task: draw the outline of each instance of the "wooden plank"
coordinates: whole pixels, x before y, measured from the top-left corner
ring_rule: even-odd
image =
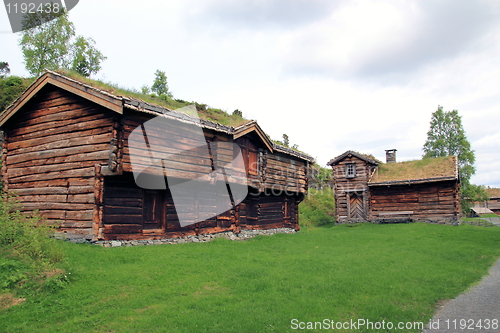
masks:
[[[197,179],[201,180],[210,181],[211,177],[208,173],[193,172],[189,171],[184,171],[169,169],[167,169],[167,175],[172,178],[189,179]],[[153,168],[148,168],[148,174],[159,175],[164,175],[164,168],[155,167]],[[124,160],[123,163],[123,170],[126,172],[133,172],[132,165]]]
[[[83,101],[68,100],[66,99],[58,104],[54,104],[47,107],[39,106],[36,104],[30,105],[26,111],[18,115],[17,121],[23,123],[21,122],[29,121],[33,119],[40,118],[48,115],[61,113],[72,110],[91,109],[91,110],[98,109],[98,107],[87,102]]]
[[[93,203],[95,199],[94,197],[94,193],[90,193],[88,194],[68,194],[67,197],[67,202],[72,203]]]
[[[142,207],[137,207],[117,206],[105,205],[104,208],[104,214],[119,215],[138,215],[142,214]]]
[[[414,213],[413,211],[393,211],[389,212],[374,212],[375,215],[381,216],[398,215],[410,215]]]
[[[29,147],[23,148],[15,149],[15,151],[11,151],[12,147],[8,148],[10,153],[11,152],[14,154],[19,154],[35,152],[46,150],[65,148],[88,145],[93,145],[103,143],[109,143],[111,137],[111,133],[104,133],[104,134],[85,136],[87,137],[72,137],[64,140],[52,142],[46,144],[34,145]]]
[[[92,226],[92,222],[90,221],[76,221],[64,220],[66,221],[62,221],[60,225],[61,228],[78,228],[76,229],[91,228]]]
[[[88,121],[82,120],[76,123],[66,125],[65,127],[60,127],[40,129],[34,132],[18,135],[11,133],[14,142],[22,141],[26,141],[36,139],[42,139],[40,143],[45,143],[42,138],[63,134],[79,132],[87,131],[90,129],[106,128],[106,131],[110,131],[112,125],[109,118],[104,121],[100,119]]]
[[[88,143],[80,143],[80,145],[91,143],[103,142],[94,139],[103,135],[106,135],[107,141],[109,141],[111,133],[111,129],[107,127],[102,127],[104,128],[99,128],[69,133],[65,133],[56,135],[49,136],[49,137],[10,142],[7,147],[9,151],[18,149],[27,148],[33,148],[51,144],[63,143],[70,140],[74,140],[75,138]],[[61,145],[56,147],[50,147],[49,149],[57,148],[61,148]]]
[[[54,180],[64,178],[89,177],[93,176],[93,172],[92,168],[83,168],[81,169],[66,170],[55,172],[50,172],[43,174],[27,175],[9,179],[11,183],[16,184],[14,183],[19,183],[34,182],[46,180]]]
[[[134,215],[128,214],[130,215],[120,214],[105,214],[103,217],[103,223],[106,224],[142,224],[143,219],[142,214],[138,215]]]
[[[105,225],[104,228],[104,232],[107,234],[111,234],[115,233],[118,234],[122,234],[141,233],[142,231],[142,225],[140,224],[115,224],[113,225]]]
[[[23,211],[32,210],[88,210],[93,208],[92,204],[75,203],[53,202],[31,202],[29,203],[22,203]]]
[[[62,202],[66,202],[66,195],[35,195],[31,196],[19,196],[18,199],[24,204],[30,202],[51,202],[55,203]]]
[[[76,108],[69,111],[74,112],[76,111],[81,114],[79,116],[63,120],[59,119],[47,119],[47,122],[39,121],[39,117],[33,117],[36,119],[27,118],[27,120],[21,123],[13,124],[13,127],[9,129],[10,133],[15,137],[37,133],[39,131],[50,129],[63,129],[68,126],[80,123],[86,123],[92,121],[99,121],[103,123],[109,123],[111,126],[111,119],[110,114],[92,112],[93,108]],[[82,110],[89,110],[88,115],[82,114]]]
[[[9,168],[8,174],[10,178],[20,177],[26,175],[46,174],[46,173],[62,171],[72,170],[85,167],[91,167],[94,165],[94,161],[81,161],[79,162],[74,162],[68,163],[47,165],[30,167],[16,168]]]
[[[170,159],[164,162],[165,170],[170,170],[189,171],[197,173],[207,174],[211,172],[212,168],[210,160],[203,160],[209,163],[203,164],[193,164],[191,163],[177,162]],[[151,160],[149,157],[143,158],[136,157],[133,161],[134,161],[134,165],[146,167],[150,166]],[[198,159],[194,160],[192,158],[190,162],[196,163],[202,161],[202,159]],[[152,161],[156,164],[162,163],[156,158]],[[127,163],[127,159],[124,159],[124,162]],[[171,159],[175,156],[170,156]]]
[[[198,147],[204,147],[209,148],[205,138],[198,138],[199,132],[187,133],[189,132],[183,132],[173,133],[171,125],[168,127],[163,129],[159,129],[156,133],[148,128],[147,130],[147,138],[151,145],[160,145],[164,144],[179,149],[186,150],[195,149]],[[124,127],[124,138],[128,141],[134,142],[138,140],[143,140],[142,128],[132,129],[128,128],[126,124]],[[133,130],[139,135],[130,136]]]
[[[71,211],[65,211],[65,219],[68,220],[85,220],[91,222],[93,218],[93,210],[87,209],[89,210]]]
[[[12,125],[12,129],[15,130],[33,126],[45,124],[44,127],[48,123],[56,123],[60,121],[71,120],[77,119],[93,115],[103,115],[103,110],[99,109],[94,106],[81,106],[75,108],[60,112],[51,114],[42,115],[38,117],[34,118],[27,118],[26,120],[17,122]]]
[[[100,161],[107,160],[109,153],[109,143],[104,144],[81,146],[69,148],[55,149],[15,155],[16,154],[10,154],[7,158],[7,162],[10,166],[15,167],[34,166],[38,165],[55,164],[78,161],[89,161],[87,160]]]
[[[69,178],[63,178],[47,180],[40,181],[20,182],[12,185],[12,189],[16,190],[21,189],[36,188],[40,188],[47,187],[45,188],[58,187],[64,186],[70,188],[74,186],[86,186],[93,185],[93,179],[89,176],[84,178],[77,177]]]
[[[112,206],[131,207],[142,207],[142,199],[140,198],[114,198],[106,197],[105,196],[104,201],[105,206]]]
[[[116,199],[121,198],[125,198],[138,199],[142,198],[142,191],[144,191],[140,188],[121,188],[109,187],[107,186],[104,191],[104,194],[106,199],[111,198]]]

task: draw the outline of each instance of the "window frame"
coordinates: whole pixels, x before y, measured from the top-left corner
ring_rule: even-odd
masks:
[[[355,178],[356,176],[356,164],[354,163],[347,163],[345,169],[345,177],[348,178]]]

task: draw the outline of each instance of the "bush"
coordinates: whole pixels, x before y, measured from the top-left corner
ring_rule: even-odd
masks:
[[[29,84],[31,80],[26,80],[16,76],[12,76],[5,78],[0,78],[0,111],[2,111],[8,107],[24,90]]]
[[[0,264],[0,288],[5,289],[11,289],[15,287],[21,287],[29,281],[32,287],[35,281],[43,284],[44,280],[49,276],[48,272],[56,270],[56,264],[60,263],[64,258],[64,253],[57,240],[49,237],[53,232],[55,227],[42,222],[37,216],[29,216],[20,211],[18,202],[12,196],[2,195],[0,198],[0,251],[1,255]]]

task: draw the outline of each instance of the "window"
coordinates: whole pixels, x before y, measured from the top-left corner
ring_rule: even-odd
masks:
[[[286,200],[285,202],[284,200],[283,206],[284,204],[283,211],[284,219],[292,217],[290,215],[290,201]]]
[[[354,178],[356,175],[356,171],[355,164],[351,163],[346,165],[346,178]]]
[[[258,150],[254,150],[250,148],[248,153],[249,155],[248,173],[251,175],[253,175],[257,176],[258,174]]]

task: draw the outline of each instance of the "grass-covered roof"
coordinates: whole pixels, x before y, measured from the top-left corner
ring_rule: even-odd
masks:
[[[58,70],[56,72],[72,79],[83,83],[116,96],[120,96],[143,101],[155,105],[173,110],[176,110],[189,105],[195,104],[200,118],[216,122],[220,124],[236,127],[248,122],[250,120],[245,119],[238,113],[230,114],[220,109],[210,107],[205,104],[198,103],[194,101],[190,102],[165,96],[159,97],[154,94],[143,94],[136,90],[132,90],[117,86],[117,84],[107,83],[101,81],[88,78],[72,71]]]
[[[456,157],[452,156],[447,157],[431,158],[425,158],[421,160],[409,161],[394,163],[383,164],[379,165],[370,182],[371,184],[386,183],[415,182],[421,181],[442,180],[448,178],[452,179],[457,177],[457,170]]]
[[[486,189],[486,191],[488,195],[490,198],[493,197],[500,197],[500,188],[490,188]]]

